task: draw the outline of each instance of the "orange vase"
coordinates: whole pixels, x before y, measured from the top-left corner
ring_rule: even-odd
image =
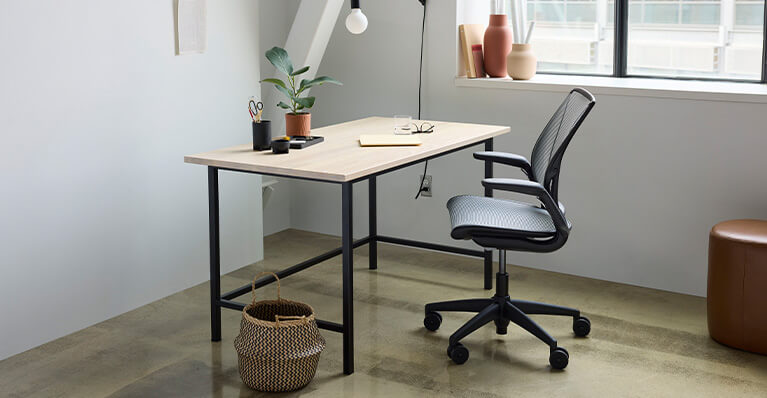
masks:
[[[487,74],[491,77],[507,77],[507,57],[511,51],[512,47],[512,32],[508,25],[508,17],[504,14],[494,14],[490,16],[489,24],[484,36],[484,67]]]
[[[298,113],[296,114],[288,113],[285,115],[286,123],[286,136],[310,136],[311,128],[311,113]]]

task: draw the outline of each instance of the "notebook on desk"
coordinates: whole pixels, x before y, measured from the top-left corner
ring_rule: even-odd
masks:
[[[364,147],[369,146],[414,146],[421,145],[422,142],[420,136],[410,135],[376,134],[378,135],[360,135],[359,139],[360,145]]]

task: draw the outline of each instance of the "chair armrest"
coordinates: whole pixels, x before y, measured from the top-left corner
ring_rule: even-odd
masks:
[[[520,168],[530,179],[532,175],[532,167],[528,160],[523,156],[515,154],[491,151],[475,152],[473,155],[475,159],[508,165]]]
[[[489,178],[482,180],[482,186],[496,190],[501,190],[519,193],[537,197],[543,205],[545,210],[549,213],[557,229],[560,230],[569,231],[570,228],[561,208],[553,199],[549,193],[539,182],[516,179],[500,178]]]

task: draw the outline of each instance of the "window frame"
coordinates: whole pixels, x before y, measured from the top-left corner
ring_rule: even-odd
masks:
[[[613,69],[612,74],[585,73],[569,72],[538,72],[543,74],[562,75],[596,76],[622,78],[638,78],[676,80],[713,81],[759,84],[767,84],[767,0],[766,0],[762,15],[763,23],[762,30],[763,38],[762,42],[761,73],[760,79],[745,79],[709,77],[649,75],[645,74],[628,73],[628,39],[629,17],[629,0],[614,0],[615,5],[614,12]]]

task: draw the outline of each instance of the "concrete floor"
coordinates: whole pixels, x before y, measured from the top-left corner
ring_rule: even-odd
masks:
[[[367,271],[367,249],[361,248],[355,252],[355,318],[356,374],[347,377],[342,374],[340,334],[322,331],[328,342],[315,379],[305,389],[284,396],[331,397],[522,397],[526,396],[613,397],[767,397],[767,357],[726,348],[712,341],[707,335],[704,298],[695,297],[517,267],[511,267],[511,297],[579,307],[592,320],[592,334],[580,340],[572,335],[570,319],[540,316],[535,318],[569,351],[571,359],[566,371],[552,371],[548,365],[548,347],[512,324],[507,336],[497,336],[491,323],[463,341],[472,354],[463,366],[454,365],[445,354],[448,336],[472,315],[445,312],[441,329],[433,334],[422,327],[424,302],[490,296],[483,288],[480,260],[387,245],[379,246],[379,271]],[[251,391],[240,382],[232,341],[238,332],[240,312],[223,310],[223,342],[210,343],[207,282],[0,362],[0,397],[156,397],[257,396],[270,395]],[[224,291],[243,285],[258,271],[280,269],[338,245],[338,238],[292,230],[266,238],[266,260],[222,277]],[[284,280],[283,297],[310,303],[322,319],[341,320],[340,257]],[[275,289],[271,286],[258,291],[258,299],[274,297]]]

